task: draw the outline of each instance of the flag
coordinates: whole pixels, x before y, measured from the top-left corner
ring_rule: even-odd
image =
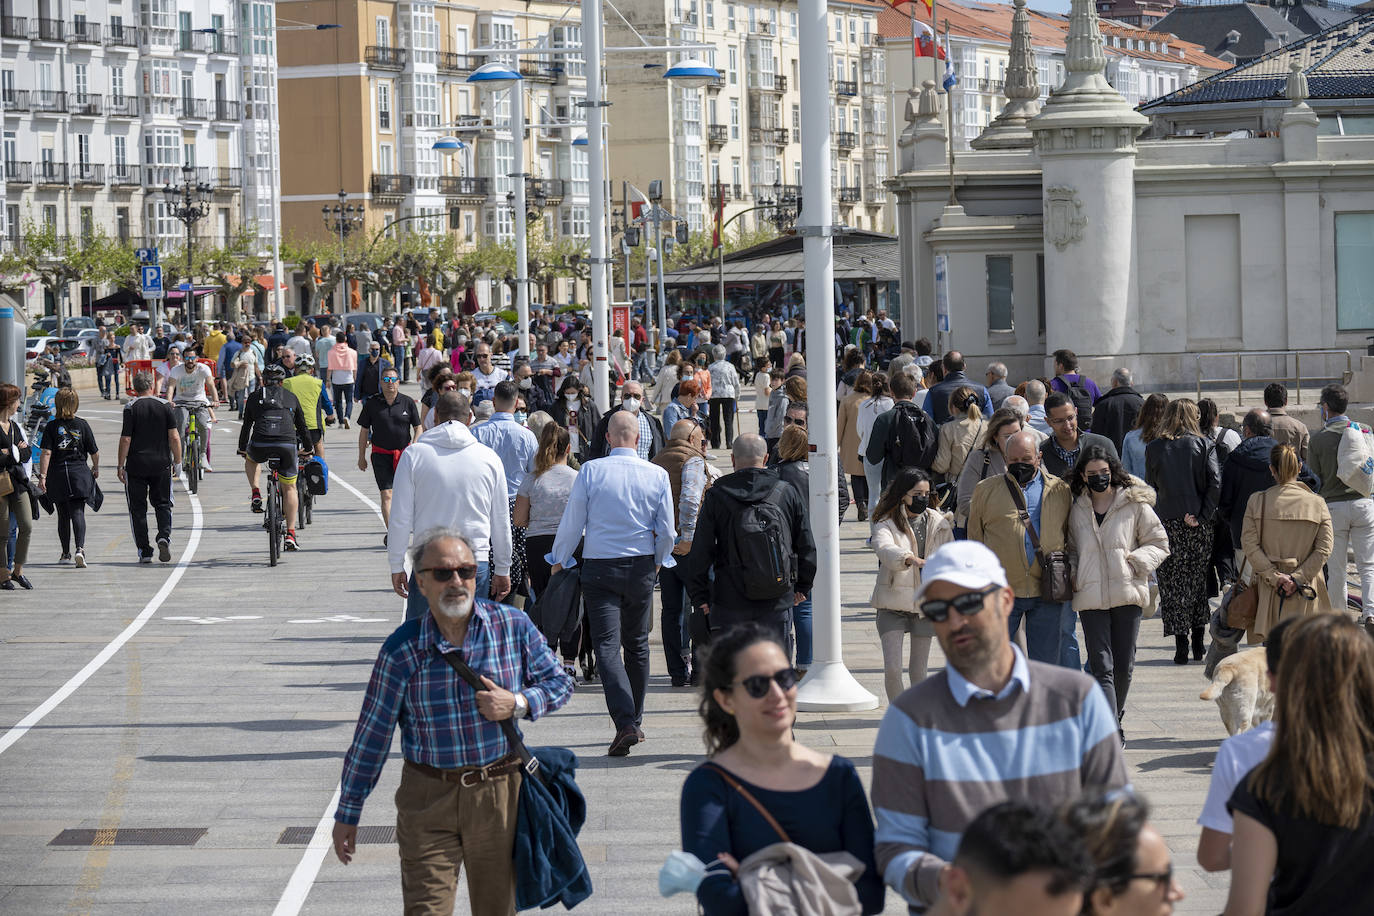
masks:
[[[945,47],[941,53],[945,60],[944,76],[942,83],[944,90],[948,93],[958,82],[958,77],[952,63],[949,53],[949,40],[947,33],[945,41]]]
[[[313,267],[314,282],[318,285],[322,285],[323,282],[321,268],[318,260],[314,260]]]
[[[925,6],[929,14],[933,13],[933,4],[934,0],[890,0],[889,4],[892,8],[897,9],[902,5],[909,2],[920,2]]]
[[[631,214],[631,219],[638,220],[641,216],[645,205],[649,203],[647,195],[632,184],[629,184],[629,203]]]
[[[420,299],[422,306],[428,308],[432,301],[432,296],[430,292],[429,285],[424,277],[418,277],[418,284]]]
[[[350,307],[355,310],[361,308],[361,298],[360,281],[355,278],[349,280],[349,297]]]
[[[939,47],[934,31],[925,23],[918,19],[913,19],[913,23],[916,33],[914,56],[944,59],[948,58],[947,49]]]
[[[723,245],[722,227],[723,221],[724,193],[724,186],[717,184],[717,198],[715,211],[715,218],[713,227],[712,244],[713,249],[720,249]]]

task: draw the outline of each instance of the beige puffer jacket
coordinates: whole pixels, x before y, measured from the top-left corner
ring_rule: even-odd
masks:
[[[1108,609],[1128,605],[1145,606],[1149,600],[1148,576],[1169,556],[1168,537],[1154,510],[1155,491],[1138,478],[1132,477],[1132,486],[1118,491],[1100,526],[1096,523],[1090,492],[1086,490],[1073,501],[1069,516],[1069,549],[1073,573],[1074,594],[1072,604],[1075,611]]]
[[[871,545],[878,557],[880,564],[871,601],[873,607],[905,613],[918,613],[915,597],[915,591],[920,581],[919,567],[904,565],[907,555],[918,556],[915,534],[904,533],[890,517],[873,525]],[[949,516],[934,509],[926,509],[927,531],[925,557],[929,557],[937,548],[953,540],[953,532]]]

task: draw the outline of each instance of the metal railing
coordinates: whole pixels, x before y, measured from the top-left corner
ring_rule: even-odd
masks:
[[[179,115],[182,119],[209,120],[209,106],[206,99],[197,98],[181,97],[179,107]]]
[[[46,18],[40,18],[35,21],[36,25],[33,39],[38,41],[61,42],[65,41],[65,24],[63,20]]]
[[[788,141],[788,130],[784,128],[750,127],[749,132],[749,139],[751,143],[778,146],[785,146]]]
[[[72,43],[101,44],[101,27],[100,23],[87,20],[74,20],[70,25],[67,40]]]
[[[220,121],[238,121],[240,117],[240,105],[237,100],[217,99],[212,102],[211,109],[212,120]]]
[[[834,83],[834,90],[836,95],[841,96],[858,96],[858,85],[856,81],[848,80],[836,80]]]
[[[405,66],[408,54],[406,49],[394,47],[372,45],[365,48],[365,61],[370,66],[381,69],[403,70]]]
[[[714,183],[710,185],[710,201],[713,202],[722,199],[729,201],[734,197],[732,184],[723,183]]]
[[[68,103],[70,113],[74,115],[91,117],[100,116],[102,112],[102,96],[98,94],[73,92],[69,94]]]
[[[401,195],[411,192],[414,187],[414,176],[410,175],[389,173],[373,173],[371,177],[371,193],[382,195]]]
[[[708,124],[708,144],[716,146],[721,146],[728,142],[729,136],[729,129],[727,125],[721,124]]]
[[[139,39],[138,28],[128,25],[111,23],[105,37],[105,43],[107,47],[137,48]]]
[[[838,199],[841,203],[856,203],[860,201],[862,197],[862,189],[857,186],[843,186],[838,189],[837,195]]]
[[[450,196],[465,197],[487,197],[490,192],[490,181],[489,177],[467,176],[442,176],[438,176],[438,189],[440,193]]]
[[[527,199],[539,198],[550,199],[562,199],[565,195],[565,181],[561,179],[547,179],[525,178]]]
[[[3,16],[0,20],[0,36],[13,39],[27,39],[29,35],[27,17]]]
[[[183,51],[208,52],[213,44],[212,40],[215,35],[192,30],[188,31],[179,31],[177,47]]]
[[[113,117],[139,117],[139,112],[138,98],[134,96],[124,95],[110,96],[106,110],[107,115]]]
[[[479,56],[453,52],[438,52],[436,56],[436,66],[439,73],[466,73],[477,69],[483,62],[483,58]]]
[[[138,186],[140,182],[140,166],[135,163],[116,163],[110,166],[110,185],[115,186]]]
[[[47,112],[58,113],[67,111],[67,102],[66,93],[55,90],[31,90],[30,95],[32,110],[36,112]]]
[[[36,177],[39,185],[60,185],[64,186],[69,184],[68,171],[68,164],[60,162],[38,162],[36,166]]]
[[[33,163],[26,161],[4,160],[3,165],[4,180],[7,184],[28,185],[33,182]]]
[[[850,131],[840,131],[835,133],[835,145],[839,151],[848,151],[854,149],[858,144],[857,134]]]
[[[1341,378],[1342,384],[1349,384],[1353,377],[1353,360],[1350,351],[1338,349],[1306,349],[1299,350],[1240,351],[1217,351],[1192,354],[1195,360],[1198,399],[1202,398],[1202,392],[1204,384],[1236,384],[1237,404],[1245,403],[1243,389],[1246,383],[1265,383],[1281,379],[1286,382],[1291,382],[1296,404],[1302,404],[1302,382],[1329,382],[1333,377],[1329,372],[1319,375],[1304,376],[1302,370],[1303,357],[1345,357],[1345,366]],[[1256,357],[1283,358],[1283,370],[1279,372],[1265,372],[1247,376],[1244,368],[1243,359]],[[1234,376],[1216,377],[1203,376],[1203,359],[1220,359],[1234,360]],[[1288,357],[1292,358],[1293,373],[1289,375],[1288,371]]]
[[[0,92],[0,107],[7,111],[27,111],[30,106],[30,99],[28,90],[21,90],[6,88]]]
[[[103,186],[105,182],[105,165],[81,162],[70,165],[71,174],[74,184],[88,186]]]

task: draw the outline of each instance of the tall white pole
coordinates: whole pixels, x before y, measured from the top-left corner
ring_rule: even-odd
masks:
[[[667,318],[667,312],[663,262],[663,251],[661,226],[663,211],[656,203],[654,207],[655,223],[655,245],[657,256],[657,279],[658,319],[662,335],[666,340]]]
[[[582,0],[583,51],[589,78],[586,100],[589,174],[588,179],[590,228],[590,299],[593,339],[593,394],[598,408],[604,412],[610,409],[610,394],[607,358],[607,343],[609,319],[607,277],[606,216],[605,153],[603,123],[602,48],[603,42],[600,0]]]
[[[849,711],[875,708],[879,701],[853,678],[843,663],[841,633],[840,556],[837,477],[838,463],[837,404],[828,384],[817,383],[809,389],[808,400],[810,521],[816,545],[817,571],[813,586],[814,659],[798,691],[798,708],[810,711]],[[805,355],[808,371],[821,381],[835,378],[833,286],[832,199],[830,168],[830,104],[827,67],[817,65],[800,68],[802,175],[802,210],[797,231],[803,236],[805,313],[808,330]],[[805,61],[828,61],[827,0],[800,0],[800,58]]]
[[[515,183],[514,189],[516,280],[516,299],[518,344],[517,355],[524,358],[529,358],[529,289],[527,243],[527,217],[524,139],[525,126],[523,81],[514,81],[511,89],[512,95],[514,138],[514,155],[517,171],[513,176]]]

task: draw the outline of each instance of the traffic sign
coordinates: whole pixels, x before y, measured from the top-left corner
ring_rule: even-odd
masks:
[[[155,264],[145,264],[141,269],[142,298],[147,299],[160,299],[165,297],[162,283],[162,268]]]
[[[192,283],[184,283],[179,284],[178,288],[181,292],[186,293],[190,293],[192,290]]]
[[[145,247],[136,249],[136,254],[141,264],[157,264],[158,260],[158,251],[156,247]]]

